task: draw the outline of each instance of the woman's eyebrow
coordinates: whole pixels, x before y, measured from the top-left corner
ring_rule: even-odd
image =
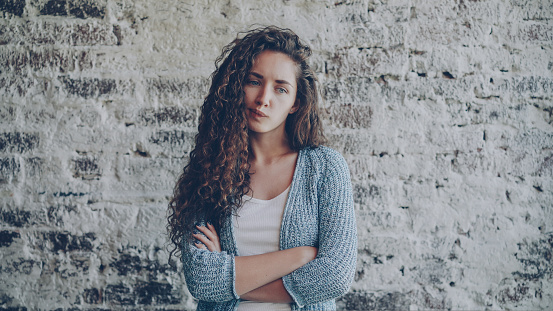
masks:
[[[292,87],[294,86],[289,82],[285,80],[281,80],[279,79],[274,81],[278,83],[279,84],[286,84]],[[260,74],[255,72],[250,72],[250,75],[252,75],[256,77],[257,78],[262,79],[264,78],[263,75]]]
[[[263,79],[263,75],[260,74],[255,72],[250,72],[250,75],[252,75],[260,79]]]

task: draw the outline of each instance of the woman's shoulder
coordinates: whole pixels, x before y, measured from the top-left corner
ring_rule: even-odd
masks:
[[[335,150],[325,146],[321,146],[315,147],[309,147],[302,150],[306,158],[316,162],[322,162],[319,164],[333,164],[344,163],[345,165],[345,160],[341,153]]]
[[[339,174],[340,175],[349,175],[349,169],[347,163],[342,154],[335,150],[325,146],[319,146],[303,149],[302,162],[313,170],[313,173],[317,174],[326,175],[328,174],[333,175]]]

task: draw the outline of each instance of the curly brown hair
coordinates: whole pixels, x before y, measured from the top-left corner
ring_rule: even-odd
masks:
[[[190,239],[195,223],[200,220],[209,221],[219,230],[223,226],[225,218],[236,212],[240,205],[242,196],[249,192],[249,169],[248,158],[249,152],[248,129],[245,108],[243,87],[256,57],[262,52],[268,50],[283,53],[291,58],[297,65],[297,100],[300,108],[293,114],[289,115],[286,121],[285,130],[291,148],[296,151],[307,147],[315,147],[321,144],[324,139],[318,108],[318,94],[315,75],[306,61],[311,54],[311,49],[300,41],[299,37],[291,30],[271,26],[247,31],[242,38],[238,35],[236,39],[222,49],[222,53],[215,61],[216,68],[211,77],[211,84],[209,92],[203,103],[194,149],[190,153],[190,159],[174,188],[174,194],[168,205],[168,221],[167,230],[174,247],[169,256],[179,252],[181,244]]]

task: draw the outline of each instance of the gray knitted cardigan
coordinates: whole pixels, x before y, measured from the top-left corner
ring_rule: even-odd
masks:
[[[280,234],[280,249],[287,249],[300,246],[311,246],[318,247],[318,255],[314,260],[282,278],[284,286],[293,299],[292,310],[336,310],[335,299],[347,292],[353,279],[356,265],[357,243],[357,234],[350,176],[346,162],[338,152],[326,147],[304,148],[299,153],[294,174],[283,217]],[[228,218],[220,233],[222,253],[199,249],[188,243],[183,244],[182,251],[183,268],[188,289],[193,296],[199,300],[197,310],[236,310],[240,301],[235,289],[235,256],[239,256],[234,238],[231,217]]]

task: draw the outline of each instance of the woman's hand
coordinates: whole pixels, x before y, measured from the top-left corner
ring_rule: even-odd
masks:
[[[200,249],[206,249],[213,252],[221,252],[221,248],[219,238],[215,229],[212,224],[208,223],[207,227],[203,226],[196,226],[198,230],[199,230],[205,235],[199,234],[194,234],[192,236],[204,244],[199,243],[195,243],[195,246]]]

